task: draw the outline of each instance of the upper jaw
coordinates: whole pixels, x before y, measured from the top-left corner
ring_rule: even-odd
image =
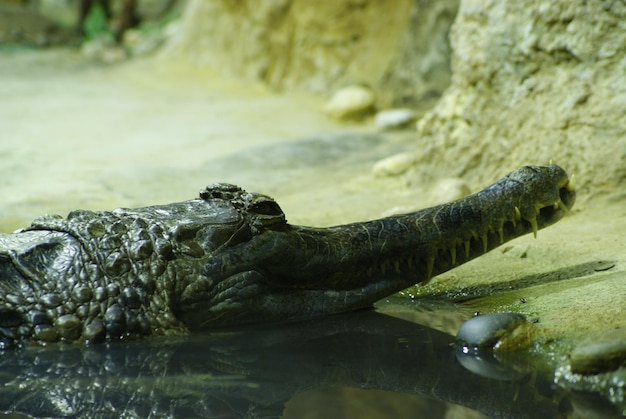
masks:
[[[573,206],[576,200],[576,191],[574,181],[574,176],[568,178],[566,173],[557,166],[553,166],[562,172],[561,178],[557,184],[556,190],[542,202],[535,205],[534,210],[536,217],[535,225],[532,224],[533,233],[536,237],[537,230],[550,225],[561,219],[565,216],[571,214],[570,210]]]
[[[405,282],[410,278],[406,273],[385,276],[385,268],[376,282],[369,278],[341,281],[331,278],[337,271],[323,261],[342,261],[341,256],[334,255],[339,249],[328,244],[333,239],[329,235],[350,234],[363,228],[352,225],[335,227],[331,229],[318,229],[281,224],[280,230],[266,230],[232,247],[218,249],[205,259],[201,279],[187,287],[182,294],[190,311],[182,314],[185,322],[191,328],[262,320],[265,315],[281,319],[276,307],[281,306],[286,316],[325,310],[344,305],[341,310],[357,308],[409,285]],[[421,263],[430,267],[422,269],[426,276],[456,266],[456,253],[462,263],[487,250],[515,237],[538,230],[561,219],[574,204],[576,195],[573,183],[558,165],[538,168],[528,167],[520,172],[514,172],[508,180],[517,185],[514,198],[508,196],[491,223],[482,225],[489,231],[474,231],[479,236],[471,238],[472,232],[462,228],[463,237],[446,236],[436,251],[454,251],[449,263],[442,268],[433,272],[432,263]],[[472,248],[472,257],[462,257],[456,248],[463,249],[464,242],[476,239],[484,244],[475,253],[473,244],[464,248]],[[528,174],[537,170],[546,171],[545,182],[524,187],[524,183],[529,179]],[[314,299],[327,301],[326,307],[310,302]],[[423,255],[427,262],[436,258],[436,253]],[[398,254],[384,256],[395,258]],[[411,214],[399,217],[415,217]],[[353,276],[359,274],[351,270]]]

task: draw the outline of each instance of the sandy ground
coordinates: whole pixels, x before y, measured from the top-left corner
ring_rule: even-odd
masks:
[[[366,125],[336,125],[321,113],[322,99],[304,95],[276,95],[259,86],[218,79],[190,69],[144,61],[108,67],[84,61],[75,53],[64,51],[4,53],[0,58],[0,129],[3,137],[0,144],[2,213],[0,231],[11,231],[43,213],[64,213],[74,208],[99,209],[176,201],[195,197],[197,191],[212,182],[225,181],[271,195],[292,187],[292,193],[310,193],[313,199],[318,192],[306,192],[311,184],[338,191],[350,191],[352,184],[374,183],[369,164],[392,153],[413,148],[410,135],[357,140],[353,134],[371,131]],[[335,166],[338,171],[316,178],[301,173],[323,166]],[[366,162],[366,171],[348,175],[362,179],[347,179],[343,167],[358,165]],[[296,205],[277,195],[288,214],[297,214]],[[353,217],[370,215],[358,208],[345,212]],[[336,136],[349,133],[353,135],[344,141],[335,141]],[[381,179],[379,183],[389,186],[397,181]],[[296,220],[320,221],[307,215]],[[309,208],[317,208],[318,204],[309,199]],[[377,202],[381,211],[385,209],[383,203]],[[386,187],[391,192],[401,189]]]
[[[74,52],[60,51],[1,53],[0,63],[0,232],[10,232],[44,213],[66,213],[73,208],[107,209],[164,203],[193,198],[202,187],[216,181],[226,181],[275,197],[292,223],[324,225],[375,218],[395,207],[419,207],[429,203],[428,185],[410,186],[404,177],[375,178],[371,166],[379,159],[414,148],[414,132],[377,136],[371,124],[338,125],[321,114],[322,98],[293,93],[277,95],[260,86],[220,79],[192,69],[148,59],[109,67],[84,60]],[[615,197],[594,201],[581,199],[572,216],[539,233],[538,240],[527,236],[436,279],[428,285],[411,290],[412,295],[432,296],[471,285],[474,297],[461,312],[465,318],[470,311],[515,310],[537,318],[547,339],[564,337],[577,339],[590,333],[625,327],[626,211],[623,198]],[[444,327],[452,333],[458,324]],[[494,291],[493,284],[502,284]]]

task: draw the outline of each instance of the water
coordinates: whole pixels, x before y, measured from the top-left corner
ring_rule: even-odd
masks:
[[[570,416],[577,405],[589,406],[588,400],[555,387],[550,379],[527,366],[501,365],[489,358],[460,359],[452,336],[437,330],[371,310],[330,317],[307,322],[225,330],[176,338],[166,338],[95,345],[40,348],[4,352],[0,356],[0,411],[20,414],[9,417],[115,417],[304,418],[392,417],[397,418],[436,417],[473,417],[532,417],[553,418]],[[395,314],[403,309],[394,307]]]

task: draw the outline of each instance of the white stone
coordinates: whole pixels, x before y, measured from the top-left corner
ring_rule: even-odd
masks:
[[[339,119],[357,118],[365,115],[374,109],[376,98],[374,92],[368,87],[357,85],[353,85],[338,90],[326,104],[323,111],[332,118]]]
[[[390,156],[375,163],[373,167],[373,174],[377,177],[383,177],[398,176],[409,170],[414,164],[416,160],[416,154],[413,152],[406,152]]]
[[[416,112],[410,109],[399,108],[397,109],[391,109],[378,112],[375,117],[375,124],[378,129],[383,130],[388,130],[404,128],[413,123],[417,117]]]

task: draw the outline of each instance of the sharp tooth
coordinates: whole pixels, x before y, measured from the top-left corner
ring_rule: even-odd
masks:
[[[451,248],[450,251],[452,261],[452,265],[456,265],[456,246],[455,246]]]
[[[399,273],[400,271],[400,264],[399,260],[395,260],[397,261],[394,261],[394,268],[396,273]]]
[[[481,240],[483,244],[483,252],[486,253],[487,253],[488,242],[488,238],[486,234],[482,236],[481,235]]]
[[[575,175],[574,177],[573,173],[568,182],[565,186],[567,190],[571,192],[575,190],[575,181],[574,183]]]
[[[433,256],[429,256],[427,259],[427,275],[426,280],[428,280],[431,278],[434,264],[434,261],[435,257]]]
[[[571,214],[571,212],[560,199],[555,204],[555,209],[558,208],[559,208],[565,213],[569,215]]]
[[[531,225],[533,233],[534,238],[538,237],[537,236],[538,227],[537,224],[537,220],[535,219],[530,219],[532,220],[528,220]]]

